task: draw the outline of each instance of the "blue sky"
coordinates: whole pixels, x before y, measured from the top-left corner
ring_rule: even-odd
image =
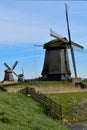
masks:
[[[67,38],[67,32],[65,16],[65,5],[63,4],[67,3],[68,7],[69,15],[69,20],[70,24],[71,34],[72,41],[76,42],[84,46],[85,47],[84,51],[75,51],[76,63],[79,78],[80,77],[87,77],[87,72],[86,68],[87,64],[87,2],[85,1],[51,1],[40,1],[20,0],[3,0],[5,1],[0,1],[0,60],[0,80],[3,80],[5,67],[3,64],[5,61],[8,65],[12,66],[12,65],[17,59],[19,62],[17,66],[16,65],[15,71],[17,74],[21,73],[23,67],[25,74],[25,78],[32,78],[40,76],[43,67],[44,57],[44,52],[43,47],[36,47],[32,45],[35,44],[43,44],[47,42],[52,39],[53,39],[50,35],[50,28],[52,28],[59,34],[65,37],[66,36]],[[71,58],[70,56],[70,61],[72,72],[72,76],[74,76],[72,66]]]

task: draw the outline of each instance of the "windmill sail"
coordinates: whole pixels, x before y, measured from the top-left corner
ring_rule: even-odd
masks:
[[[7,69],[11,69],[5,62],[4,64]]]
[[[18,62],[17,60],[13,65],[12,68],[13,71],[16,66]]]
[[[19,76],[13,71],[12,71],[17,78]]]
[[[56,38],[60,38],[58,39],[64,38],[58,34],[57,33],[52,30],[54,29],[50,29],[50,35]]]
[[[76,79],[77,77],[77,73],[76,69],[75,58],[73,49],[71,39],[70,30],[69,25],[68,14],[67,5],[65,3],[65,8],[66,16],[67,26],[68,32],[69,44],[71,49],[71,53],[73,65],[75,76]]]
[[[75,48],[76,47],[80,49],[84,49],[84,47],[74,42],[72,42],[72,44]]]

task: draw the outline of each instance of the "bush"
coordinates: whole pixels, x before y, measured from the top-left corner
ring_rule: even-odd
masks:
[[[86,120],[87,118],[87,99],[83,99],[79,101],[75,100],[76,99],[71,98],[68,103],[69,103],[69,106],[72,112],[73,116],[73,121],[75,121]]]

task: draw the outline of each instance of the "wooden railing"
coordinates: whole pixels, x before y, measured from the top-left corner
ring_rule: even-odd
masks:
[[[30,88],[28,87],[20,91],[20,93],[25,94],[27,94],[28,96],[28,94],[35,100],[39,102],[40,102],[40,103],[43,107],[46,114],[49,115],[54,119],[62,120],[62,109],[61,105],[56,103],[52,100],[43,94],[39,92],[37,92],[36,93],[35,88]]]

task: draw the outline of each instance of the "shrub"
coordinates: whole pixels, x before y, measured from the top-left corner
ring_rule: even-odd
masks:
[[[86,120],[87,118],[87,99],[83,99],[79,101],[76,100],[72,98],[71,97],[69,103],[68,101],[69,105],[69,106],[73,114],[73,121],[75,121]]]

